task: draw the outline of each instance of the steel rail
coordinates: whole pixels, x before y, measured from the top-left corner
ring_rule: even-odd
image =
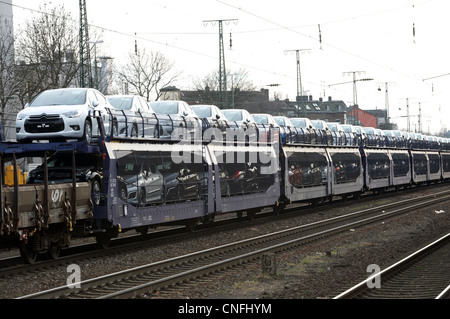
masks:
[[[371,275],[367,279],[352,287],[332,299],[342,299],[357,298],[363,296],[365,292],[369,292],[373,289],[376,290],[376,288],[370,288],[368,284],[382,278],[387,281],[406,268],[424,259],[432,252],[446,245],[449,246],[450,237],[450,233],[436,240],[430,244],[420,249],[378,273]],[[450,289],[449,285],[442,291],[441,289],[436,295],[436,299],[444,298]],[[403,296],[398,296],[401,298],[405,298],[404,294]],[[384,296],[381,294],[380,299]],[[392,298],[391,294],[388,298]]]

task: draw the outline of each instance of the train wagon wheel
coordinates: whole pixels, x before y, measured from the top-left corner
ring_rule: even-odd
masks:
[[[106,233],[101,233],[96,235],[96,242],[100,249],[107,249],[109,246],[112,238],[110,234]]]
[[[20,254],[22,259],[24,263],[33,264],[36,260],[38,255],[36,251],[34,251],[30,245],[31,244],[22,244],[19,250],[20,250]]]
[[[57,244],[59,243],[52,243],[49,248],[47,252],[48,256],[52,259],[58,259],[61,251],[61,249],[60,245]]]

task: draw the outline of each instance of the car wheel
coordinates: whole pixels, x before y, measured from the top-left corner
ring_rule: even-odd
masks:
[[[127,201],[128,193],[127,195],[127,190],[126,186],[122,186],[121,188],[120,186],[120,192],[119,196],[122,200],[126,202]]]
[[[92,141],[92,125],[90,121],[88,120],[86,120],[84,126],[83,139],[86,140],[89,145]]]
[[[141,206],[145,206],[146,202],[146,194],[145,189],[142,188],[140,191],[140,196],[139,194],[140,200],[140,202]]]
[[[133,137],[138,137],[138,130],[136,125],[133,125],[131,129],[131,133],[130,136]]]
[[[160,128],[158,127],[161,127],[157,124],[156,123],[153,133],[153,138],[159,138],[159,134],[160,136],[159,132]]]
[[[118,124],[117,120],[114,120],[113,123],[113,136],[118,136],[119,134]]]

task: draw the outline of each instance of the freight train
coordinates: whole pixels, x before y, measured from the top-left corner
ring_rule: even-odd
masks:
[[[424,184],[444,181],[450,178],[450,151],[445,139],[438,143],[374,145],[362,140],[354,145],[303,144],[292,138],[281,138],[280,128],[270,127],[264,134],[264,141],[249,139],[251,132],[245,132],[245,138],[236,133],[239,129],[233,129],[231,137],[222,140],[220,131],[214,139],[162,139],[154,136],[134,138],[120,137],[105,133],[102,116],[91,114],[92,120],[98,123],[99,133],[89,141],[84,140],[38,143],[0,142],[1,175],[8,164],[14,168],[14,183],[7,184],[1,176],[0,247],[18,247],[25,262],[34,262],[39,254],[47,254],[56,259],[61,249],[69,246],[71,238],[93,236],[102,247],[107,247],[110,240],[122,232],[133,230],[142,233],[161,225],[192,225],[211,222],[217,215],[234,213],[252,216],[268,206],[279,212],[292,203],[302,202],[313,203],[330,200],[335,196],[358,198],[363,192],[408,187],[413,184]],[[18,180],[21,168],[28,171],[27,182],[22,184]],[[26,170],[37,160],[41,163]],[[203,132],[209,127],[203,122]]]

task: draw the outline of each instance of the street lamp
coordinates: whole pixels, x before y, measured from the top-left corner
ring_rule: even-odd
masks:
[[[111,76],[108,64],[108,60],[113,60],[114,58],[110,56],[100,56],[97,58],[101,61],[100,72],[100,76],[98,81],[99,91],[103,93],[104,94],[108,94],[110,79]]]
[[[95,82],[94,85],[95,89],[98,89],[98,82],[97,65],[96,47],[96,45],[105,42],[102,40],[95,41],[91,41],[87,40],[86,43],[95,45],[94,46],[94,69],[95,67],[94,74],[94,78]]]
[[[228,76],[231,76],[232,82],[231,88],[232,92],[232,109],[236,108],[235,107],[234,90],[234,79],[237,74],[238,73],[231,73],[233,74],[228,74]]]

